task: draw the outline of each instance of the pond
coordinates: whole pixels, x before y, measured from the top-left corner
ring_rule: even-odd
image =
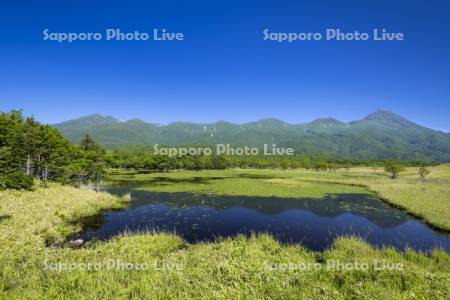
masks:
[[[301,244],[312,250],[321,251],[329,247],[336,237],[352,235],[361,237],[369,243],[376,246],[390,245],[400,250],[407,247],[427,252],[436,247],[442,248],[450,253],[450,235],[432,229],[422,222],[368,194],[344,194],[328,195],[321,199],[233,196],[210,195],[178,192],[174,193],[140,191],[127,186],[108,188],[109,193],[120,195],[131,192],[132,200],[127,208],[121,211],[107,211],[91,220],[82,234],[76,237],[86,241],[99,240],[106,240],[118,234],[125,232],[160,231],[176,233],[189,242],[212,241],[222,238],[242,234],[249,236],[254,233],[269,233],[281,242]]]

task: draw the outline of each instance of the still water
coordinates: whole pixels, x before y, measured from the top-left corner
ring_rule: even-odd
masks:
[[[346,194],[330,195],[320,199],[262,197],[228,196],[209,195],[190,193],[175,193],[151,192],[136,190],[131,187],[121,186],[108,189],[110,193],[121,195],[131,192],[132,200],[127,208],[121,211],[107,211],[89,222],[82,234],[77,237],[87,241],[96,240],[105,240],[125,231],[161,231],[177,233],[189,242],[212,241],[222,237],[235,236],[239,234],[250,235],[254,233],[269,233],[281,242],[301,244],[313,250],[322,250],[329,247],[336,237],[344,235],[356,235],[376,246],[390,245],[401,250],[407,247],[428,252],[437,246],[450,252],[450,235],[432,229],[420,221],[370,195],[364,194]]]

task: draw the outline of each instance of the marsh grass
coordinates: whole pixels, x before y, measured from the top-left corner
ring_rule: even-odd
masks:
[[[319,199],[329,194],[354,193],[352,194],[366,193],[370,193],[367,188],[352,185],[340,184],[336,184],[332,182],[316,182],[300,181],[293,178],[293,173],[277,171],[253,170],[222,170],[224,171],[180,172],[181,171],[174,172],[146,174],[140,174],[136,175],[132,178],[120,176],[115,176],[114,181],[116,184],[122,182],[134,184],[137,189],[158,192],[191,192],[207,194],[243,196],[253,196],[295,198],[312,198]]]
[[[0,193],[0,299],[247,299],[447,299],[450,292],[450,256],[444,251],[438,249],[427,255],[410,250],[399,252],[391,248],[375,249],[357,237],[338,238],[331,248],[321,253],[313,252],[297,245],[282,245],[266,234],[248,237],[227,238],[213,243],[188,244],[176,235],[151,232],[133,234],[125,233],[107,242],[96,242],[80,249],[73,249],[66,247],[46,247],[47,241],[68,236],[80,229],[79,220],[95,214],[104,209],[124,206],[123,201],[110,195],[54,185],[47,188],[38,188],[32,192],[5,191]],[[317,174],[304,171],[253,171],[259,178],[244,177],[244,182],[235,181],[235,187],[242,193],[257,193],[261,182],[266,192],[285,188],[291,190],[307,189],[312,181],[323,181],[327,184],[337,185],[326,181],[341,181],[350,184],[359,184],[358,173],[354,173],[356,178],[343,176],[339,172],[334,174]],[[372,263],[375,259],[404,264],[404,271],[379,271],[372,266],[366,271],[337,271],[324,268],[305,271],[267,268],[267,265],[312,264],[326,265],[331,261]],[[96,270],[76,269],[72,271],[56,271],[45,268],[50,264],[94,263],[105,264],[111,260],[150,266],[145,270],[100,269]],[[205,172],[204,176],[236,178],[241,171],[225,171],[221,172]],[[185,180],[192,175],[180,172],[173,177]],[[246,180],[258,180],[251,189],[245,189]],[[227,193],[230,189],[218,184],[214,189]],[[165,188],[173,189],[178,184],[167,184]],[[182,187],[192,189],[193,182]],[[395,184],[409,184],[406,179]],[[146,181],[148,177],[134,179]],[[169,266],[182,266],[176,270]],[[205,191],[216,191],[209,187]],[[210,180],[215,182],[223,179]]]
[[[163,173],[139,174],[132,176],[114,176],[115,182],[133,182],[138,189],[150,191],[179,192],[192,192],[208,194],[254,196],[265,196],[320,199],[327,195],[350,193],[372,193],[394,206],[404,209],[410,214],[423,220],[430,225],[438,229],[450,231],[450,164],[430,167],[431,172],[425,181],[420,180],[417,168],[406,168],[397,180],[390,179],[388,174],[384,172],[382,168],[360,168],[343,169],[333,172],[321,172],[306,170],[289,170],[285,171],[269,170],[257,170],[242,169],[214,171],[179,171]]]
[[[400,173],[400,178],[393,180],[388,177],[381,169],[374,174],[369,168],[360,168],[353,170],[349,173],[344,171],[340,171],[333,174],[310,174],[306,177],[303,173],[298,175],[298,180],[303,181],[314,181],[356,185],[365,187],[385,201],[395,206],[403,209],[412,215],[416,216],[435,228],[450,231],[450,165],[443,165],[430,168],[431,173],[425,181],[420,180],[418,170],[418,168],[407,168],[405,172]]]

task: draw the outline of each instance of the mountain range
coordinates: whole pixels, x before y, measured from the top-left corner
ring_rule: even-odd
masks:
[[[344,123],[332,118],[324,118],[301,124],[291,124],[275,119],[264,119],[254,122],[242,124],[235,124],[223,121],[202,124],[186,122],[176,122],[166,125],[145,122],[138,119],[133,119],[126,121],[121,121],[113,117],[96,114],[52,125],[63,133],[65,137],[74,142],[78,142],[87,133],[91,134],[99,143],[108,148],[112,148],[137,145],[165,144],[163,145],[207,144],[226,143],[234,145],[246,145],[250,147],[261,147],[265,144],[275,144],[281,147],[290,147],[301,153],[321,153],[341,157],[359,159],[401,159],[440,162],[450,162],[450,134],[423,127],[396,114],[388,111],[377,111],[360,120]]]

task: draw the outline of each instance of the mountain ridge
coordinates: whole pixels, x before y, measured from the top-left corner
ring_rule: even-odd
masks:
[[[219,123],[224,123],[236,125],[242,125],[261,122],[270,121],[278,122],[283,123],[290,125],[300,125],[309,123],[320,120],[327,120],[334,121],[342,123],[348,123],[336,119],[330,116],[328,117],[319,117],[309,122],[299,123],[290,123],[280,119],[276,118],[267,117],[263,118],[253,121],[241,123],[235,123],[225,120],[220,120],[213,122],[204,122],[182,121],[176,121],[165,124],[161,124],[159,125],[166,126],[170,125],[174,123],[182,123],[198,125],[205,125]],[[103,115],[100,113],[93,113],[91,114],[72,119],[52,124],[52,126],[56,126],[69,122],[87,119],[105,119],[114,120],[118,123],[122,123],[132,121],[140,121],[149,124],[159,124],[157,123],[146,121],[138,118],[134,118],[126,120],[121,120],[112,116],[108,115]],[[394,116],[401,117],[401,116],[389,111],[383,110],[379,110],[375,112],[368,115],[360,120],[368,119],[369,117],[378,113],[388,113]],[[349,121],[354,122],[359,120]]]
[[[102,119],[112,121],[119,123],[140,122],[142,123],[160,126],[168,126],[174,124],[204,125],[212,125],[220,123],[235,125],[245,125],[259,123],[275,122],[290,125],[299,126],[319,122],[324,122],[326,121],[331,123],[346,124],[367,120],[399,121],[399,120],[425,128],[431,129],[429,128],[411,121],[393,112],[385,110],[377,110],[361,119],[344,122],[330,116],[328,117],[318,117],[309,122],[297,123],[290,123],[277,118],[262,118],[255,121],[240,123],[235,123],[224,120],[220,120],[213,122],[204,122],[182,121],[176,121],[164,124],[146,121],[138,118],[134,118],[123,121],[112,116],[106,115],[104,116],[99,113],[95,113],[73,119],[52,124],[52,126],[57,127],[68,122],[79,121],[87,119]],[[450,134],[450,132],[446,132],[439,130],[433,129],[431,130],[438,131]]]
[[[319,118],[307,123],[291,124],[275,118],[266,118],[256,121],[238,124],[225,121],[219,121],[212,123],[174,122],[164,125],[156,123],[151,123],[138,119],[122,121],[111,116],[103,116],[99,114],[94,114],[52,125],[58,129],[71,141],[78,142],[84,134],[89,133],[105,147],[112,148],[143,144],[158,144],[175,145],[201,143],[209,144],[220,143],[238,144],[259,147],[265,144],[275,143],[279,146],[293,148],[299,152],[324,153],[335,156],[362,159],[401,159],[446,162],[450,162],[450,134],[424,127],[392,112],[381,110],[370,114],[362,119],[349,122],[342,122],[331,117]]]

